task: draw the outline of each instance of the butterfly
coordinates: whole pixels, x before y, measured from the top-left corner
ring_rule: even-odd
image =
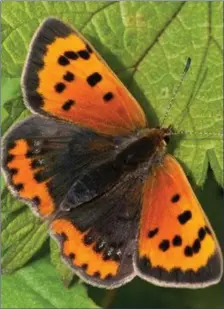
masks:
[[[118,287],[132,280],[136,275],[158,286],[198,288],[218,283],[222,275],[222,254],[215,235],[180,165],[174,157],[167,153],[167,139],[172,133],[171,128],[149,128],[145,114],[140,106],[90,44],[73,28],[54,18],[47,18],[37,31],[32,41],[22,77],[22,87],[26,106],[32,111],[33,115],[13,126],[3,140],[3,170],[12,193],[30,206],[35,213],[48,223],[50,233],[58,242],[62,258],[80,278],[92,285],[110,289]]]

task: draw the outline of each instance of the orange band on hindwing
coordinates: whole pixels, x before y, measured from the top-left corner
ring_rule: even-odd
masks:
[[[36,168],[35,173],[32,167],[32,158],[29,157],[29,152],[30,148],[28,142],[25,140],[21,139],[15,141],[11,146],[11,147],[8,151],[8,159],[7,167],[11,176],[11,182],[14,189],[20,197],[24,199],[29,200],[38,208],[38,213],[42,216],[48,216],[52,214],[55,209],[54,203],[48,191],[47,185],[47,181],[39,183],[35,178],[35,174],[38,170]]]
[[[98,278],[102,280],[106,279],[110,277],[114,277],[118,273],[119,263],[111,260],[104,261],[102,253],[98,253],[93,250],[94,243],[90,244],[85,244],[85,237],[88,233],[88,231],[83,233],[79,230],[69,221],[65,219],[57,219],[52,222],[51,227],[53,233],[57,235],[64,235],[64,241],[62,245],[62,253],[64,257],[71,260],[72,265],[77,268],[84,270],[86,274],[92,277]]]

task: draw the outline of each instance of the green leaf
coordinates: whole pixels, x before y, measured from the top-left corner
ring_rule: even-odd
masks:
[[[77,283],[72,286],[72,288],[66,289],[60,281],[55,271],[48,258],[43,258],[23,268],[9,276],[4,275],[2,279],[2,296],[1,307],[4,308],[98,308],[90,298],[89,300],[85,285]]]
[[[45,241],[48,237],[47,231],[46,224],[41,222],[41,220],[34,215],[27,206],[23,203],[17,200],[10,194],[6,188],[2,191],[2,227],[1,240],[3,253],[2,256],[2,273],[10,273],[17,269],[21,267],[30,260],[33,256],[42,246]]]
[[[3,213],[7,213],[8,214],[18,210],[24,207],[26,205],[20,201],[14,198],[12,194],[9,192],[7,188],[4,188],[2,191],[2,197],[1,195],[2,201],[1,209]]]
[[[35,222],[34,218],[29,218],[31,212],[27,213],[23,212],[23,214],[19,214],[18,217],[13,220],[11,220],[2,232],[2,241],[4,242],[3,249],[7,248],[7,250],[4,250],[4,253],[2,257],[2,273],[11,273],[17,269],[21,267],[32,258],[35,253],[40,249],[45,241],[48,237],[46,225],[45,223]],[[22,221],[26,216],[28,217],[28,221]],[[6,238],[10,235],[9,239]]]
[[[5,216],[2,223],[2,228],[1,239],[3,246],[3,248],[7,248],[11,246],[18,241],[22,239],[27,234],[31,232],[37,222],[39,223],[39,220],[35,217],[33,215],[27,207],[24,211],[18,214],[13,213],[12,215]]]
[[[18,94],[20,91],[20,78],[4,78],[2,79],[1,96],[1,100],[3,108],[2,113],[2,120],[4,121],[5,118],[9,116],[8,114],[9,110],[7,110],[4,106],[5,103],[14,99],[18,96]]]
[[[61,258],[60,252],[58,246],[58,245],[54,239],[51,239],[50,241],[51,255],[51,261],[52,263],[55,267],[57,271],[60,275],[63,282],[66,287],[68,287],[70,284],[74,276],[74,274],[69,266],[62,261]]]
[[[174,154],[181,162],[185,170],[192,178],[191,184],[205,185],[205,188],[197,193],[203,203],[215,229],[220,237],[222,224],[221,199],[216,191],[221,189],[217,183],[223,185],[223,146],[221,137],[213,138],[218,134],[223,133],[223,94],[222,90],[223,78],[222,66],[223,38],[222,28],[223,2],[185,2],[121,1],[114,2],[74,1],[49,2],[45,1],[31,2],[26,1],[20,2],[11,1],[2,3],[2,116],[2,129],[4,133],[14,123],[26,117],[29,113],[23,103],[19,83],[29,44],[35,31],[44,18],[55,16],[76,27],[94,46],[117,74],[143,107],[149,119],[150,126],[154,126],[162,123],[174,90],[178,83],[188,57],[192,58],[192,64],[163,125],[172,124],[176,130],[184,130],[193,133],[174,141]],[[90,307],[86,301],[90,301],[86,294],[84,284],[74,285],[74,295],[66,298],[66,290],[54,274],[54,270],[49,263],[42,260],[31,264],[9,276],[3,276],[3,307],[76,307]],[[111,303],[113,307],[129,308],[134,306],[141,308],[147,307],[162,308],[182,307],[195,308],[223,308],[222,291],[219,285],[204,290],[192,291],[159,288],[137,279],[113,293],[108,292],[104,297],[104,291],[93,287],[88,288],[90,296],[98,304],[102,305]],[[26,211],[22,202],[15,201],[5,188],[2,193],[3,213],[3,268],[9,272],[24,265],[42,245],[47,237],[47,227]],[[51,260],[63,280],[70,282],[70,275],[61,263],[55,245],[51,242]],[[27,271],[32,274],[24,283],[22,274]],[[213,170],[216,182],[208,171],[209,164]],[[81,294],[83,302],[78,300]],[[18,293],[24,296],[19,298]],[[59,288],[54,288],[56,284]]]

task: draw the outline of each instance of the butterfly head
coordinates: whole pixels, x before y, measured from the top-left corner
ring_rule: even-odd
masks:
[[[170,137],[174,132],[174,128],[170,125],[169,127],[160,129],[161,130],[163,135],[162,136],[162,137],[166,144],[168,144],[170,139]]]
[[[174,133],[174,129],[171,125],[166,128],[162,128],[159,126],[154,129],[149,130],[152,132],[156,139],[158,144],[162,144],[166,146],[169,143],[170,137]],[[165,141],[165,144],[164,143]]]

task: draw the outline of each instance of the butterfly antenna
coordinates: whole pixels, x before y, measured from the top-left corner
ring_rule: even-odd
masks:
[[[218,140],[224,137],[224,132],[201,132],[199,131],[195,132],[183,130],[178,131],[174,132],[174,128],[172,134],[173,135],[185,135],[185,139],[194,139],[196,138],[197,140],[204,139],[218,139]],[[192,95],[187,105],[181,118],[183,118],[182,119],[177,126],[178,126],[178,128],[181,123],[188,110],[188,108],[194,98],[198,96],[197,95],[201,88],[206,78],[208,71],[208,69],[206,68],[202,76],[201,80],[199,80],[199,83]]]
[[[161,125],[163,128],[163,125],[168,115],[169,111],[171,108],[178,92],[188,71],[190,67],[191,63],[191,59],[189,56],[188,59],[187,59],[185,67],[180,77],[180,80],[176,88],[174,89],[172,97],[168,105],[165,113],[164,118]]]
[[[212,139],[217,139],[219,140],[224,138],[224,133],[220,132],[195,132],[197,133],[190,131],[183,130],[176,132],[172,132],[172,135],[184,135],[185,137],[185,139],[193,139],[202,140],[207,139],[205,140]],[[197,135],[197,137],[194,136]]]

